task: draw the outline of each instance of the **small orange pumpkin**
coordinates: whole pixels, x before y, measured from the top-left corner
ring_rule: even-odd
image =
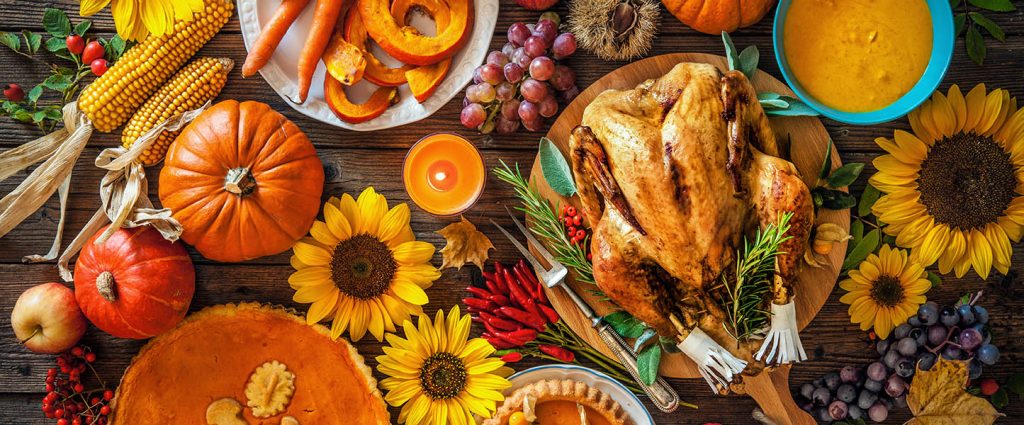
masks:
[[[728,32],[755,24],[762,19],[775,4],[775,0],[661,0],[667,10],[678,18],[683,23],[700,32],[717,35],[723,31]]]
[[[183,226],[182,239],[196,248],[204,257],[219,261],[236,262],[284,252],[308,232],[319,210],[324,181],[323,166],[307,136],[293,123],[263,102],[225,100],[207,109],[181,133],[168,151],[159,181],[159,197],[164,207],[172,209],[173,215]]]

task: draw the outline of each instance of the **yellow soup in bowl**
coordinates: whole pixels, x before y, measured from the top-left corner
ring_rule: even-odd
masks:
[[[933,46],[931,16],[925,0],[793,0],[785,20],[783,38],[785,56],[793,75],[806,92],[826,106],[845,112],[865,112],[878,110],[890,105],[912,89],[923,74],[929,62]]]

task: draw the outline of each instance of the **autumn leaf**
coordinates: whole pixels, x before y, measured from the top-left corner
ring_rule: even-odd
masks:
[[[968,364],[964,361],[948,361],[941,358],[929,371],[918,369],[915,375],[906,400],[915,417],[904,425],[954,425],[963,424],[984,425],[994,423],[997,417],[1003,416],[986,399],[974,396],[965,391],[968,379]]]
[[[462,216],[459,223],[453,223],[436,232],[446,238],[446,246],[440,251],[444,260],[441,269],[450,268],[460,268],[467,263],[472,263],[483,269],[484,263],[488,257],[488,251],[494,248],[490,240],[471,223]]]

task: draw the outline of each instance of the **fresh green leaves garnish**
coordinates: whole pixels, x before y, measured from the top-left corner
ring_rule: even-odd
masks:
[[[842,266],[842,270],[846,271],[858,267],[860,263],[864,261],[870,254],[880,247],[881,233],[879,229],[873,229],[865,235],[859,240],[855,240],[855,244],[853,248],[847,255]]]
[[[643,322],[636,318],[626,311],[618,311],[604,316],[603,320],[607,323],[621,336],[627,338],[639,338],[647,327]]]
[[[816,208],[822,207],[827,209],[838,210],[851,208],[857,204],[857,199],[847,192],[842,191],[837,189],[848,186],[855,181],[863,170],[865,164],[857,163],[846,164],[833,171],[831,171],[833,143],[831,138],[828,143],[825,155],[818,176],[818,185],[811,190],[813,202]]]
[[[645,384],[650,385],[657,381],[659,367],[662,354],[662,350],[658,344],[651,344],[637,354],[637,364],[640,378]]]
[[[758,99],[766,114],[770,116],[816,116],[821,115],[802,101],[793,97],[782,95],[772,92],[763,92],[758,94]],[[759,62],[759,49],[754,45],[749,46],[738,53],[729,33],[722,31],[722,37],[728,64],[730,70],[738,70],[752,80],[756,73]]]
[[[998,41],[1005,41],[1005,31],[996,23],[980,12],[971,10],[971,5],[981,10],[993,12],[1009,12],[1017,10],[1011,0],[969,0],[965,2],[960,0],[950,0],[951,7],[955,9],[962,6],[962,11],[954,16],[955,31],[957,37],[965,33],[965,44],[968,55],[978,65],[983,65],[987,52],[984,38],[982,33],[982,29]]]
[[[563,196],[573,196],[577,191],[570,167],[559,149],[551,140],[546,137],[541,137],[539,145],[539,157],[542,171],[545,179],[549,185],[554,191]]]
[[[761,331],[767,326],[770,314],[766,307],[766,297],[771,291],[771,278],[774,272],[775,259],[780,253],[781,244],[791,238],[785,234],[789,231],[789,222],[793,214],[788,212],[780,215],[776,223],[771,223],[758,230],[752,242],[745,239],[742,252],[737,252],[737,261],[734,279],[723,274],[722,282],[725,290],[721,303],[726,311],[726,317],[723,325],[727,333],[739,342]]]

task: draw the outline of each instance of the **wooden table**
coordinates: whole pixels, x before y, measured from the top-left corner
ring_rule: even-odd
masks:
[[[456,131],[470,137],[482,149],[488,168],[500,160],[532,164],[539,134],[521,131],[514,135],[489,137],[465,129],[459,124],[460,96],[431,117],[413,125],[371,133],[348,132],[307,118],[289,108],[260,77],[242,79],[237,67],[220,98],[264,101],[296,122],[309,136],[318,149],[326,171],[325,197],[360,191],[371,184],[392,202],[409,201],[401,185],[401,163],[407,149],[423,135],[437,131]],[[46,424],[39,409],[46,371],[53,363],[52,356],[33,354],[18,343],[7,320],[16,299],[27,287],[59,279],[53,264],[22,265],[21,256],[47,252],[56,226],[58,207],[55,198],[0,241],[0,424]],[[1012,373],[1024,371],[1024,293],[1015,281],[1024,263],[1024,250],[1017,246],[1010,276],[993,275],[984,282],[972,272],[963,279],[947,277],[943,286],[930,291],[929,298],[948,304],[965,292],[984,290],[994,329],[994,341],[1003,353],[998,366],[986,368],[985,375],[1003,380]],[[197,286],[192,311],[214,304],[252,300],[306,308],[291,301],[292,291],[285,281],[292,270],[286,253],[239,264],[214,263],[191,251],[197,272]],[[811,359],[794,367],[791,382],[798,385],[849,364],[865,365],[877,357],[856,325],[851,324],[837,289],[815,320],[802,334]],[[1002,43],[988,39],[988,57],[983,68],[967,59],[962,39],[958,39],[954,61],[942,89],[956,82],[966,90],[978,82],[1009,89],[1013,95],[1024,96],[1024,21],[1020,12],[990,15],[1006,30],[1008,41]],[[746,396],[713,397],[702,380],[670,380],[684,399],[700,406],[699,410],[684,409],[668,415],[649,407],[659,424],[750,424],[754,402]],[[97,188],[102,172],[91,163],[101,149],[119,144],[118,135],[96,134],[75,169],[66,239],[70,239],[99,206]],[[891,136],[894,129],[908,129],[906,120],[870,127],[849,126],[824,120],[845,162],[866,162],[864,176],[852,188],[858,193],[873,170],[870,161],[882,151],[872,142],[877,136]],[[675,52],[723,53],[721,38],[691,31],[663,10],[661,30],[651,55]],[[116,383],[128,363],[144,342],[115,339],[91,327],[83,342],[98,351],[100,373],[107,382]],[[42,9],[53,4],[77,17],[78,1],[0,0],[0,12],[4,16],[0,29],[13,32],[26,28],[41,32]],[[46,67],[1,48],[0,53],[0,83],[20,83],[26,90],[45,78]],[[459,271],[448,270],[428,293],[431,299],[427,312],[457,304],[476,269],[470,266]],[[491,176],[480,203],[466,215],[472,221],[482,225],[489,218],[504,220],[504,205],[515,203],[511,189]],[[738,47],[755,44],[761,49],[761,68],[781,78],[772,53],[771,18],[732,35]],[[236,18],[199,53],[206,56],[229,57],[240,64],[246,55]],[[581,51],[568,61],[577,73],[581,88],[622,64],[600,60]],[[528,11],[507,0],[503,0],[492,48],[499,48],[505,41],[505,31],[512,22],[535,19],[540,13]],[[9,149],[40,136],[35,127],[0,118],[0,149]],[[442,248],[444,240],[434,232],[451,221],[433,217],[414,206],[411,223],[419,238]],[[491,258],[509,263],[517,258],[514,248],[489,226],[481,226],[497,246]],[[1024,423],[1024,403],[1014,399],[1000,423]],[[108,37],[114,31],[108,10],[97,16],[93,28]],[[380,345],[368,337],[356,345],[369,360],[381,352]],[[26,173],[21,173],[0,184],[0,193],[9,193]],[[899,424],[909,418],[909,410],[895,409],[887,423]],[[157,168],[150,169],[151,197],[156,200]],[[524,361],[516,368],[532,367],[540,362]],[[555,8],[564,15],[567,9],[565,1]]]

